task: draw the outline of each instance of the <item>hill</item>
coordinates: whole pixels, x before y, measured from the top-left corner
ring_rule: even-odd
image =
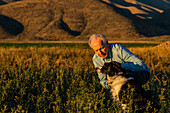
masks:
[[[102,1],[115,6],[121,8],[121,9],[130,11],[132,14],[140,18],[145,19],[153,19],[151,18],[159,15],[159,14],[164,12],[165,11],[170,8],[170,1],[168,0],[100,0]]]
[[[157,21],[162,17],[157,18],[153,21],[139,18],[132,14],[130,11],[124,10],[106,2],[102,0],[41,0],[21,0],[16,2],[5,0],[0,0],[2,2],[4,2],[4,4],[0,6],[0,35],[1,33],[0,39],[3,40],[11,39],[14,40],[56,40],[54,41],[62,40],[60,41],[68,40],[72,41],[77,40],[88,40],[89,36],[95,33],[100,33],[105,35],[110,40],[139,40],[143,38],[148,39],[155,36],[168,35],[169,38],[170,32],[169,27],[162,27],[160,22],[157,25]],[[165,24],[169,26],[169,22]]]
[[[154,48],[165,48],[169,49],[170,47],[170,41],[168,41],[163,43],[162,43],[157,46],[153,47]]]

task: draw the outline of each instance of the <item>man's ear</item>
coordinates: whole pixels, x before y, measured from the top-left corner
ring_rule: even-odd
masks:
[[[109,43],[107,43],[107,47],[109,48]]]

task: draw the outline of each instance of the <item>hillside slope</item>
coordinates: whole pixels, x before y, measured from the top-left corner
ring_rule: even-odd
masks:
[[[100,0],[102,1],[115,6],[121,8],[121,9],[130,11],[132,14],[140,18],[145,19],[153,19],[151,18],[159,15],[159,14],[164,12],[166,10],[170,8],[170,0]]]
[[[61,41],[68,40],[88,40],[89,36],[95,33],[101,33],[107,36],[109,40],[132,40],[147,36],[147,37],[163,35],[169,35],[170,33],[166,28],[163,28],[156,24],[147,20],[143,20],[134,16],[129,12],[123,11],[123,10],[110,5],[99,0],[40,0],[22,0],[24,1],[19,1],[7,4],[1,5],[0,8],[0,35],[1,33],[0,39],[28,40],[56,40],[54,41],[63,40]]]

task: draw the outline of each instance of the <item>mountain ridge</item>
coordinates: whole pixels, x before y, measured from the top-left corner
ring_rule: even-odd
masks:
[[[149,39],[150,37],[166,35],[169,36],[170,32],[165,28],[160,27],[160,22],[157,26],[156,21],[160,19],[156,17],[155,22],[150,22],[146,20],[141,19],[133,15],[128,12],[104,2],[97,0],[70,0],[69,2],[66,0],[22,0],[24,1],[19,1],[3,5],[0,6],[0,33],[2,34],[0,37],[1,40],[11,39],[18,40],[46,40],[50,41],[79,40],[87,40],[92,34],[96,33],[100,33],[105,35],[110,40],[138,40],[141,38]],[[169,23],[166,24],[169,25]]]

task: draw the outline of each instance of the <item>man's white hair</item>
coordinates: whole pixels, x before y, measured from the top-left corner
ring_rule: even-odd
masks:
[[[108,41],[104,35],[100,34],[94,34],[90,37],[89,41],[89,45],[91,48],[91,41],[96,38],[100,38],[103,42],[104,45],[108,44]]]

